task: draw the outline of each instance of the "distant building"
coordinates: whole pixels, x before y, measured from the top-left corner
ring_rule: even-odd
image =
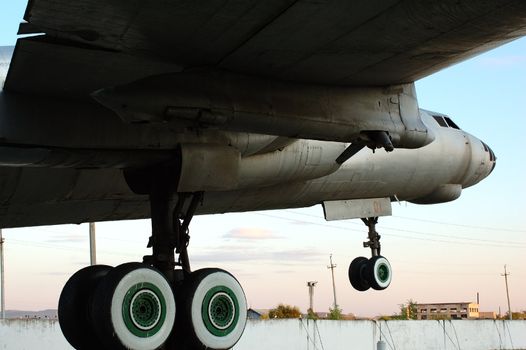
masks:
[[[457,303],[443,303],[421,304],[416,304],[417,312],[417,319],[420,320],[447,319],[479,319],[479,304],[471,302],[459,302]]]
[[[264,315],[268,315],[270,309],[255,309],[249,308],[247,311],[247,315],[248,319],[262,319]]]
[[[496,312],[480,312],[479,310],[479,318],[482,319],[496,319],[497,317],[497,316]]]
[[[248,319],[260,319],[262,318],[262,314],[261,314],[255,310],[250,308],[250,309],[247,310],[247,315]]]
[[[316,317],[317,315],[318,319],[327,319],[329,315],[329,313],[327,312],[316,312]]]

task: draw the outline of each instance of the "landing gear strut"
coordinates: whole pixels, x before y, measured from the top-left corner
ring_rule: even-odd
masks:
[[[378,290],[386,289],[390,285],[392,278],[392,270],[390,264],[387,259],[380,255],[381,249],[380,239],[381,237],[378,233],[375,228],[378,221],[378,217],[361,218],[362,220],[369,229],[368,234],[368,241],[364,242],[363,245],[370,248],[372,257],[368,259],[364,257],[358,257],[351,262],[348,273],[351,285],[358,291],[365,291],[371,288]]]
[[[58,312],[60,325],[67,340],[75,349],[124,349],[153,350],[159,348],[173,350],[213,349],[220,350],[233,348],[243,333],[247,317],[247,305],[245,295],[238,281],[226,271],[213,268],[203,269],[192,272],[188,252],[190,222],[203,196],[203,192],[187,193],[175,193],[170,169],[162,168],[152,172],[139,171],[128,175],[127,180],[133,190],[139,193],[149,195],[151,211],[152,233],[147,246],[152,249],[152,255],[144,256],[142,263],[126,263],[113,268],[106,266],[92,266],[82,269],[70,278],[61,293]],[[172,200],[176,195],[177,200],[174,206]]]

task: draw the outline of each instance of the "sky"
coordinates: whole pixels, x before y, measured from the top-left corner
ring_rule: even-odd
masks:
[[[356,292],[350,285],[347,276],[348,264],[357,256],[369,256],[369,250],[362,247],[368,229],[358,220],[324,222],[322,206],[301,209],[201,216],[192,220],[190,254],[193,269],[215,266],[228,270],[236,276],[244,287],[250,307],[268,309],[283,303],[299,306],[304,312],[308,307],[307,281],[317,281],[313,305],[316,311],[327,311],[333,302],[331,275],[327,267],[331,253],[336,266],[335,273],[337,302],[344,312],[364,316],[388,315],[399,311],[399,305],[410,299],[423,303],[436,302],[476,301],[476,293],[480,294],[480,311],[507,311],[505,283],[502,276],[505,263],[511,274],[508,278],[512,311],[526,310],[526,220],[525,151],[526,108],[526,37],[439,72],[416,83],[419,107],[447,114],[462,128],[490,145],[497,156],[497,166],[490,176],[474,187],[464,190],[460,199],[450,203],[423,206],[407,203],[393,204],[393,216],[381,218],[377,230],[382,236],[382,252],[390,261],[394,269],[392,285],[385,291]],[[71,274],[89,263],[88,224],[3,229],[5,255],[6,309],[39,310],[56,307],[61,289]],[[97,262],[114,266],[129,261],[138,261],[150,251],[145,246],[151,231],[149,220],[97,223]],[[15,45],[17,28],[25,8],[25,1],[18,0],[0,5],[0,46]]]

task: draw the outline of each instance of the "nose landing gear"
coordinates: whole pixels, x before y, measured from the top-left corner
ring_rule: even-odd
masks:
[[[378,221],[378,217],[361,218],[362,220],[369,229],[368,236],[368,241],[364,242],[363,246],[371,249],[372,258],[368,259],[364,257],[357,257],[350,263],[348,274],[351,285],[358,291],[365,291],[371,288],[378,290],[386,289],[390,285],[392,278],[392,269],[388,260],[384,257],[380,255],[381,250],[380,239],[381,237],[376,230],[375,227]]]

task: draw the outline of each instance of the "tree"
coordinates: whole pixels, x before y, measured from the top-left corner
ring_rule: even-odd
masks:
[[[279,304],[278,307],[269,311],[269,318],[271,319],[276,318],[280,318],[284,319],[287,318],[299,318],[301,317],[301,313],[298,307],[296,306],[292,306],[283,304]]]
[[[526,311],[521,311],[523,312],[512,312],[512,320],[525,320],[526,318]],[[509,312],[505,312],[507,313],[502,317],[502,319],[507,320],[509,319]]]
[[[400,304],[400,319],[404,319],[406,320],[411,319],[416,320],[417,318],[417,302],[411,299],[409,299],[406,303],[402,304]]]
[[[311,309],[309,308],[307,312],[307,319],[316,320],[320,319],[319,318],[317,314]]]
[[[330,308],[329,309],[328,319],[331,320],[339,320],[343,319],[342,314],[342,309],[339,308],[336,304],[334,309]]]

